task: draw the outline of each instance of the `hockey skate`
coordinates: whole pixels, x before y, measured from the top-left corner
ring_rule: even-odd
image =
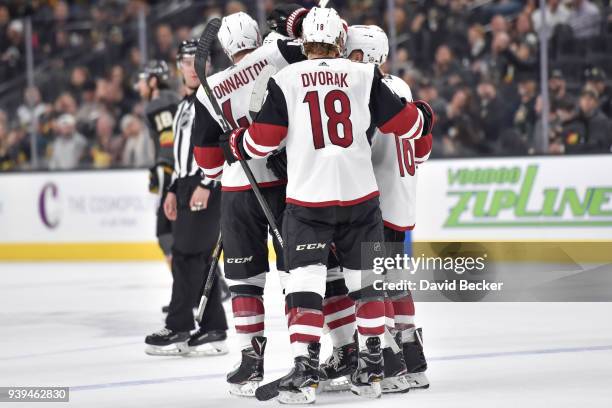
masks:
[[[401,349],[393,347],[387,347],[383,349],[384,371],[384,378],[381,382],[382,393],[404,393],[410,391],[410,384],[407,377],[407,370],[402,351]],[[394,339],[396,345],[401,343],[401,333],[397,333]],[[399,351],[395,353],[394,348]]]
[[[278,390],[279,390],[278,401],[284,404],[307,404],[314,403],[316,399],[316,389],[319,383],[319,361],[320,343],[310,343],[308,346],[308,356],[299,356],[294,359],[295,365],[293,369],[285,376],[280,379]]]
[[[358,348],[356,343],[351,343],[340,347],[334,347],[332,354],[325,362],[320,365],[320,382],[316,393],[327,392],[332,392],[349,391],[351,387],[350,381],[350,377],[357,368],[358,362]]]
[[[182,355],[188,352],[187,342],[189,339],[189,332],[175,332],[169,329],[165,328],[148,336],[145,339],[146,346],[145,351],[146,354],[156,356],[175,356]]]
[[[207,332],[201,329],[192,334],[187,344],[188,347],[186,357],[211,356],[223,355],[229,352],[228,348],[225,342],[227,336],[225,331],[211,331]]]
[[[377,337],[369,337],[366,342],[366,349],[360,350],[359,355],[358,367],[351,377],[351,390],[354,394],[369,398],[380,398],[382,394],[381,385],[381,381],[384,375],[383,355],[380,346],[380,339]]]
[[[415,331],[416,342],[406,342],[402,344],[402,350],[407,369],[407,373],[406,377],[409,383],[411,389],[428,389],[430,384],[425,372],[427,369],[427,362],[425,358],[423,350],[422,329],[420,328]]]
[[[267,339],[262,336],[257,336],[252,338],[251,342],[252,346],[242,350],[242,359],[235,369],[227,375],[227,381],[230,385],[230,394],[242,397],[253,397],[258,386],[263,379],[264,373],[264,360],[263,360]]]

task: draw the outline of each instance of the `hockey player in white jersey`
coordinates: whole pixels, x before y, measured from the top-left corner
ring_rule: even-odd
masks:
[[[339,58],[344,36],[342,21],[334,10],[314,7],[303,21],[303,49],[309,60],[289,66],[275,75],[268,84],[268,96],[258,116],[248,129],[242,128],[230,133],[229,146],[224,152],[228,161],[266,157],[282,145],[286,146],[288,161],[287,207],[283,219],[283,236],[286,242],[285,261],[291,273],[286,287],[286,302],[290,339],[294,356],[294,369],[279,382],[279,401],[287,403],[309,403],[315,400],[314,390],[319,382],[318,360],[323,323],[322,300],[325,293],[328,255],[332,241],[343,264],[346,283],[351,295],[357,302],[357,324],[359,336],[359,367],[351,378],[354,393],[379,398],[383,367],[381,340],[384,330],[384,300],[372,287],[371,258],[362,259],[361,243],[384,241],[382,219],[377,198],[379,194],[371,160],[371,151],[366,132],[372,123],[384,132],[407,137],[420,137],[424,129],[429,129],[431,112],[423,112],[426,107],[404,102],[383,83],[379,69],[373,65],[359,64]]]
[[[378,128],[372,138],[372,160],[380,195],[380,205],[385,228],[385,242],[394,243],[403,254],[405,231],[411,230],[415,227],[417,167],[429,157],[432,145],[432,133],[424,134],[418,139],[410,138],[403,135],[388,137]],[[399,291],[388,294],[385,300],[386,324],[392,332],[396,333],[402,348],[402,354],[396,355],[389,346],[384,349],[385,367],[385,379],[382,383],[383,392],[399,392],[406,391],[410,388],[427,388],[429,383],[425,373],[427,366],[423,350],[421,330],[415,330],[414,317],[414,303],[410,292]],[[349,34],[345,53],[352,61],[372,63],[381,65],[385,63],[389,49],[387,36],[378,26],[349,26]],[[392,91],[409,102],[413,100],[410,88],[401,78],[386,74],[383,80]],[[402,279],[407,279],[406,271],[388,271],[388,278],[396,282]],[[418,100],[415,104],[425,104]],[[400,375],[407,370],[406,376]]]
[[[222,184],[221,221],[224,255],[224,268],[231,294],[235,326],[242,355],[241,365],[227,375],[231,394],[242,396],[253,396],[258,385],[263,379],[263,359],[266,342],[264,335],[264,312],[263,293],[268,270],[268,222],[239,163],[226,164],[218,141],[223,132],[210,102],[201,87],[197,94],[194,140],[194,156],[208,178],[221,179]],[[255,82],[264,67],[271,65],[280,69],[291,63],[305,59],[299,43],[288,40],[279,40],[263,46],[257,23],[245,13],[240,12],[224,17],[218,36],[223,49],[234,65],[209,77],[208,82],[216,99],[231,127],[248,126],[251,121],[249,114],[249,102]],[[252,163],[250,167],[264,196],[279,224],[285,205],[284,201],[286,180],[276,177],[263,160]],[[284,271],[282,251],[275,240],[275,251],[277,255],[277,270]]]
[[[385,240],[403,248],[404,231],[412,229],[414,225],[416,198],[416,165],[427,159],[431,146],[431,134],[425,135],[417,139],[405,139],[401,137],[382,135],[378,129],[371,129],[372,160],[380,194],[381,210],[385,227]],[[400,331],[406,339],[403,352],[394,353],[390,343],[397,341],[390,335],[385,336],[386,346],[383,350],[385,365],[385,377],[381,384],[383,393],[407,392],[411,388],[426,387],[428,383],[422,372],[426,367],[421,345],[414,344],[414,306],[411,298],[400,292],[385,300],[386,325],[390,333],[400,336]],[[323,309],[326,323],[334,348],[331,356],[321,364],[322,377],[326,380],[321,387],[323,391],[337,391],[346,389],[346,384],[342,379],[354,370],[356,352],[352,334],[356,324],[351,315],[354,311],[354,303],[340,291],[344,284],[342,275],[328,272],[328,292],[336,291],[333,297],[325,297]],[[376,26],[361,26],[349,26],[345,55],[354,61],[381,65],[385,63],[389,51],[388,40],[383,30]],[[385,75],[383,80],[396,94],[408,101],[412,101],[412,94],[407,84],[399,78],[391,75]],[[409,371],[404,361],[404,353],[409,364]]]

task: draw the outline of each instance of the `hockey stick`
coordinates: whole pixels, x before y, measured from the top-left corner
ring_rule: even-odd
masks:
[[[210,20],[200,38],[197,46],[194,64],[196,72],[207,97],[221,123],[221,126],[224,132],[228,132],[232,130],[208,84],[206,73],[206,65],[210,52],[211,47],[216,38],[221,25],[221,20],[217,18]],[[266,201],[248,164],[243,160],[239,160],[241,166],[262,209],[274,236],[281,247],[285,246],[283,240],[275,219]]]
[[[196,319],[198,323],[202,322],[204,311],[211,293],[215,278],[217,274],[217,267],[223,246],[222,237],[221,231],[219,233],[216,244],[212,253],[211,260],[206,281],[205,282],[201,298],[199,304],[196,316]]]

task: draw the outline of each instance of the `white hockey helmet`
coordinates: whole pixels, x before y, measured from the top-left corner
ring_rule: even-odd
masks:
[[[303,43],[323,43],[337,46],[341,54],[345,46],[346,32],[346,23],[341,19],[336,10],[332,8],[325,8],[313,7],[304,19],[302,25],[302,37]]]
[[[257,22],[247,14],[243,12],[239,12],[230,15],[223,18],[221,27],[218,33],[218,38],[226,55],[231,59],[236,54],[242,51],[257,48],[262,44],[262,40]]]
[[[359,50],[363,52],[363,62],[369,63],[373,63],[381,65],[386,61],[389,53],[389,44],[387,35],[381,28],[375,25],[353,25],[348,28],[348,37],[344,55],[347,57],[355,50]]]

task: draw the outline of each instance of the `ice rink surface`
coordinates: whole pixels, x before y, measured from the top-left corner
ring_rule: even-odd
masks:
[[[164,325],[160,307],[169,301],[171,277],[164,263],[67,263],[16,264],[0,264],[0,386],[71,386],[70,403],[51,406],[88,407],[142,407],[185,408],[277,406],[275,401],[263,403],[247,399],[236,399],[228,394],[224,376],[239,359],[239,351],[230,336],[229,344],[232,351],[229,355],[209,358],[153,357],[144,354],[144,337]],[[425,349],[429,362],[430,389],[397,396],[384,396],[379,400],[364,400],[347,393],[319,395],[316,404],[335,407],[352,406],[375,407],[546,407],[553,408],[612,407],[612,303],[418,303],[416,322],[424,328]],[[277,275],[272,273],[266,289],[266,330],[269,341],[265,362],[267,381],[286,373],[291,362]],[[330,352],[327,345],[322,354],[323,359]],[[41,405],[22,403],[18,407]]]

